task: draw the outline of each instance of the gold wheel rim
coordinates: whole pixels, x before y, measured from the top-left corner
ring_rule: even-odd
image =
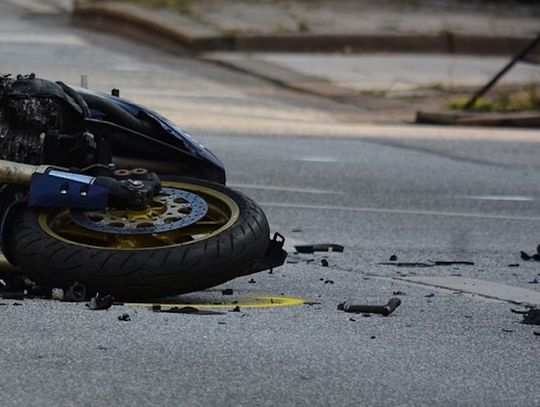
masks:
[[[197,194],[208,203],[208,212],[200,221],[180,229],[152,234],[136,235],[121,235],[94,231],[75,224],[70,218],[68,209],[56,209],[40,212],[38,219],[40,227],[49,235],[68,244],[108,250],[148,250],[193,244],[210,238],[230,228],[238,219],[241,211],[235,201],[223,193],[201,185],[181,182],[163,181],[161,186],[183,190]],[[151,215],[156,217],[155,208],[150,207],[147,211],[153,211]],[[137,216],[144,217],[144,211],[140,211]]]

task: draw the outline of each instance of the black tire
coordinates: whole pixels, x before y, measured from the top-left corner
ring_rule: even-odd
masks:
[[[26,209],[17,213],[7,234],[7,246],[10,259],[30,278],[40,284],[65,288],[77,282],[86,286],[89,292],[96,291],[102,294],[110,294],[119,299],[146,298],[173,295],[200,290],[220,284],[239,276],[249,274],[263,255],[269,243],[269,226],[262,209],[250,199],[221,185],[195,179],[177,178],[173,180],[194,186],[209,188],[232,199],[239,209],[239,214],[232,225],[216,234],[197,241],[154,248],[142,247],[131,249],[102,248],[59,239],[44,228],[40,220],[44,213]]]

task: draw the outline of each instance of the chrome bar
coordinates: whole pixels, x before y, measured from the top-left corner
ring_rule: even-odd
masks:
[[[50,166],[42,165],[38,166],[34,165],[25,164],[4,160],[0,160],[0,184],[15,184],[26,185],[30,184],[31,176],[36,172],[45,172]]]

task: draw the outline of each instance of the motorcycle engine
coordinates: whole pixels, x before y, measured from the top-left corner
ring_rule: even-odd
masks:
[[[86,131],[84,124],[84,117],[83,110],[64,90],[59,84],[39,79],[32,76],[18,76],[16,80],[0,76],[0,158],[7,160],[31,164],[47,164],[65,166],[83,166],[91,163],[95,147],[93,136]]]

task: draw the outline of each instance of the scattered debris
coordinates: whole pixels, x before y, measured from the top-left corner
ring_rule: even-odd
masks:
[[[299,228],[294,228],[296,229],[292,229],[291,232],[294,233],[298,233],[303,232],[303,230]]]
[[[512,312],[518,314],[523,315],[523,320],[520,322],[525,324],[540,325],[540,309],[534,308],[531,307],[530,309],[526,311],[522,311],[511,309]]]
[[[222,325],[226,325],[226,322],[222,321],[218,321],[218,324]]]
[[[363,312],[362,317],[371,317],[371,314],[369,313],[364,313]]]
[[[352,304],[347,302],[341,303],[338,305],[337,309],[347,312],[354,313],[373,313],[380,314],[384,316],[390,315],[401,303],[400,299],[395,297],[390,299],[386,305],[374,305]]]
[[[435,296],[435,294],[433,293],[431,293],[424,296],[426,298],[431,298]]]
[[[514,264],[508,264],[508,266],[506,267],[515,268],[521,266],[517,263],[512,263]]]
[[[308,301],[305,302],[301,305],[309,305],[307,306],[319,305],[322,303],[318,302],[306,302]]]
[[[208,310],[201,310],[195,307],[190,306],[180,307],[172,307],[167,309],[163,309],[160,305],[155,304],[150,308],[154,312],[168,313],[185,314],[210,315],[222,315],[225,313],[221,312]]]
[[[394,290],[393,295],[402,295],[400,296],[407,295],[403,292],[398,290],[399,291],[395,291]]]
[[[229,295],[233,295],[234,293],[233,289],[227,288],[229,289],[225,289],[221,291],[222,295],[226,296]]]
[[[256,282],[252,277],[248,282],[248,283],[253,284],[257,283]]]
[[[231,310],[228,311],[230,312],[241,312],[240,308],[241,307],[237,306]]]
[[[468,319],[472,319],[472,316],[470,315],[463,315],[464,317]]]
[[[69,287],[65,293],[65,295],[64,300],[70,302],[81,302],[86,300],[86,295],[87,293],[86,286],[83,285],[77,282],[76,282],[71,286]]]
[[[106,310],[110,308],[113,304],[114,303],[114,299],[112,296],[108,295],[104,296],[105,297],[100,297],[98,292],[95,297],[92,297],[87,305],[87,307],[91,310]]]
[[[521,259],[522,259],[526,261],[527,261],[531,260],[532,256],[531,256],[525,252],[523,251],[520,252]]]
[[[442,266],[461,265],[467,265],[471,266],[475,264],[474,262],[466,261],[436,261],[433,263],[437,266]]]
[[[370,339],[374,339],[377,337],[373,335],[373,336],[370,337]]]
[[[51,291],[51,298],[52,300],[63,301],[65,297],[64,294],[64,290],[61,288],[53,288]]]
[[[11,305],[16,306],[21,306],[24,304],[16,302],[15,302]]]
[[[534,280],[527,282],[530,284],[538,284],[539,282],[537,278],[532,279]]]
[[[390,256],[389,261],[393,262],[397,261],[397,256],[394,254]]]
[[[302,245],[296,245],[295,250],[299,253],[303,253],[324,252],[344,252],[344,247],[340,245],[335,244],[323,243],[324,244]]]
[[[515,331],[511,329],[508,329],[502,328],[502,331],[506,333],[511,333]]]
[[[25,296],[27,292],[25,291],[19,291],[15,292],[10,292],[2,293],[1,296],[2,299],[11,300],[24,300]]]
[[[334,284],[334,282],[335,281],[331,280],[328,279],[324,281],[324,284]]]
[[[121,321],[131,321],[130,315],[126,313],[123,314],[119,316],[118,315],[118,320]]]
[[[300,261],[292,260],[287,260],[286,263],[289,264],[298,264],[299,262]],[[271,274],[270,272],[269,274]]]
[[[329,267],[329,263],[327,259],[322,259],[321,262],[321,266],[324,267]]]
[[[540,332],[536,331],[533,331],[533,334],[536,336],[540,336]]]
[[[538,245],[536,249],[538,251],[534,254],[530,255],[527,253],[523,251],[520,251],[520,253],[521,259],[522,259],[526,261],[534,260],[536,261],[540,261],[540,245]]]
[[[392,262],[383,262],[377,264],[382,265],[387,265],[399,267],[432,267],[435,265],[431,263],[411,262],[396,262],[398,263]]]
[[[356,322],[356,319],[352,318],[349,318],[349,321]]]
[[[420,268],[426,267],[445,266],[464,265],[471,266],[476,263],[469,261],[443,261],[435,260],[437,261],[428,260],[428,262],[395,262],[395,260],[392,260],[394,256],[390,257],[390,262],[382,262],[377,264],[382,265],[401,267]]]

